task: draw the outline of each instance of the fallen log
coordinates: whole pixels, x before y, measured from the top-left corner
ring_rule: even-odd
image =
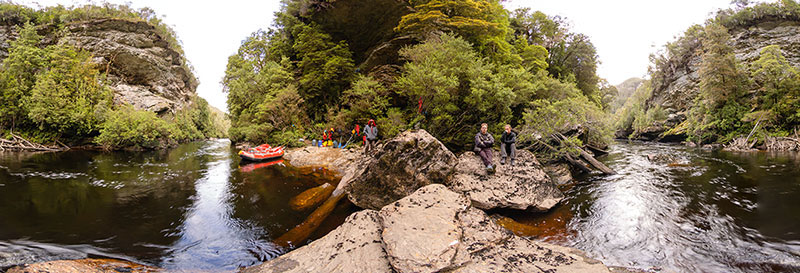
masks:
[[[608,155],[609,153],[609,152],[594,146],[586,144],[585,146],[584,144],[584,149],[586,149],[590,151],[596,156],[598,157]]]
[[[567,153],[566,153],[561,157],[570,164],[583,172],[588,173],[592,172],[591,171],[582,161],[578,160],[577,160]],[[543,146],[555,153],[558,153],[558,150],[550,145],[537,139],[536,141]]]
[[[586,151],[579,147],[573,146],[573,148],[577,149],[580,153],[580,157],[587,161],[591,166],[600,171],[608,175],[612,175],[617,174],[614,170],[608,167],[602,163],[598,161],[591,155],[586,152]],[[566,139],[565,136],[559,133],[554,134],[554,139],[558,140],[563,146]]]

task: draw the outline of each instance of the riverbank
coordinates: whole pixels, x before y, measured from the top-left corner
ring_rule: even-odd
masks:
[[[344,224],[324,237],[263,264],[245,269],[244,272],[270,272],[276,269],[286,272],[352,272],[356,271],[379,272],[432,272],[442,270],[461,272],[507,270],[511,272],[534,272],[551,270],[573,272],[606,272],[610,270],[598,261],[588,258],[579,250],[535,241],[515,235],[499,225],[482,210],[499,208],[540,211],[546,211],[555,205],[564,197],[532,153],[520,150],[516,166],[498,164],[496,174],[487,174],[478,156],[469,152],[456,156],[424,130],[405,132],[378,145],[377,152],[369,156],[362,154],[360,150],[307,147],[288,150],[285,156],[294,167],[326,166],[343,176],[332,196],[346,195],[355,204],[366,209],[348,217]],[[499,164],[499,154],[493,159]]]

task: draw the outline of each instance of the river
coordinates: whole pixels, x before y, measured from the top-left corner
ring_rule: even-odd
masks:
[[[290,199],[307,189],[321,184],[338,182],[332,174],[323,170],[296,169],[281,163],[268,166],[261,164],[239,166],[238,156],[227,140],[212,141],[184,144],[166,151],[129,152],[70,151],[59,153],[28,153],[10,152],[0,153],[0,270],[16,264],[55,259],[73,259],[87,257],[107,257],[124,259],[177,271],[223,271],[256,264],[287,252],[272,241],[303,221],[312,211],[293,211],[288,204]],[[355,208],[347,202],[341,202],[311,238],[318,238],[342,223]]]
[[[800,272],[800,153],[750,153],[712,152],[679,146],[650,143],[619,143],[611,146],[611,154],[600,160],[619,173],[611,176],[593,175],[577,178],[575,183],[564,186],[566,200],[553,210],[543,215],[511,213],[511,218],[534,227],[528,230],[542,240],[578,248],[609,265],[622,266],[656,271],[660,270],[684,272]]]
[[[323,169],[296,169],[285,163],[240,166],[236,151],[227,139],[185,144],[167,151],[125,152],[71,151],[59,153],[0,153],[0,271],[10,265],[54,259],[72,259],[86,257],[108,257],[124,259],[178,271],[225,271],[271,259],[287,251],[272,241],[303,221],[312,211],[294,211],[288,204],[290,199],[308,189],[324,183],[336,184],[336,177]],[[549,212],[542,214],[513,212],[505,214],[530,227],[528,231],[538,239],[581,249],[606,264],[651,270],[690,272],[800,272],[800,154],[709,152],[677,146],[648,143],[619,143],[611,146],[611,154],[600,159],[620,174],[611,176],[591,175],[576,178],[576,182],[562,186],[567,200]],[[320,237],[343,222],[356,208],[343,200],[310,239]]]

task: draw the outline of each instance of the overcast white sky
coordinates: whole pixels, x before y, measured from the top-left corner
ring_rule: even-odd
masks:
[[[608,0],[604,1],[590,0],[511,0],[504,3],[511,10],[524,6],[553,15],[565,16],[572,24],[573,30],[588,35],[596,47],[602,63],[599,67],[599,75],[615,85],[631,77],[642,77],[646,72],[649,54],[660,48],[691,25],[702,23],[715,11],[729,6],[730,0]],[[183,44],[187,57],[194,67],[200,82],[198,93],[219,109],[226,110],[226,97],[219,82],[223,77],[228,55],[235,53],[243,39],[259,28],[267,28],[272,24],[273,13],[279,9],[280,0],[259,1],[255,0],[198,1],[154,0],[120,1],[110,0],[109,3],[129,3],[136,8],[148,6],[164,17],[165,22],[173,27]],[[89,1],[51,0],[18,1],[25,4],[47,6],[58,4],[67,6],[85,3]]]

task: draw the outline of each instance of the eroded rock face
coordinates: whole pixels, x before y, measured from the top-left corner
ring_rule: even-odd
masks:
[[[475,207],[483,209],[508,208],[519,209],[548,210],[557,204],[564,196],[543,170],[541,165],[530,151],[518,150],[516,163],[513,167],[509,164],[499,165],[500,153],[495,151],[493,158],[496,169],[496,173],[488,175],[480,157],[473,152],[465,152],[459,156],[455,176],[448,185],[453,191],[460,192],[467,196]]]
[[[382,208],[379,212],[371,210],[361,211],[349,217],[343,225],[317,241],[260,265],[245,269],[244,272],[473,272],[609,272],[601,262],[587,258],[578,250],[537,242],[514,235],[498,225],[482,211],[473,207],[465,196],[454,192],[439,184],[434,184],[422,188],[409,196]]]
[[[62,37],[43,29],[45,37],[43,44],[57,43],[70,45],[79,49],[91,52],[102,73],[107,73],[106,82],[114,92],[114,99],[116,104],[128,103],[138,109],[161,113],[177,110],[187,105],[195,93],[198,83],[179,52],[170,47],[169,42],[157,32],[155,27],[146,22],[120,19],[97,19],[67,23]],[[0,30],[0,59],[7,57],[10,41],[17,38],[17,25],[1,25]]]
[[[115,103],[128,103],[136,108],[159,113],[181,108],[188,103],[197,86],[197,81],[185,65],[180,53],[170,48],[166,39],[157,33],[155,27],[145,22],[139,22],[117,19],[100,19],[70,23],[66,28],[69,33],[58,41],[91,52],[95,57],[95,61],[108,70],[108,83],[115,92]]]
[[[676,67],[670,71],[665,71],[665,79],[661,85],[654,87],[653,94],[646,104],[648,109],[659,105],[668,113],[669,117],[667,121],[649,127],[644,134],[632,136],[641,140],[656,140],[666,142],[679,142],[685,139],[687,135],[680,133],[673,135],[662,135],[668,131],[676,127],[685,120],[689,109],[694,103],[695,98],[699,95],[700,79],[698,71],[702,60],[702,50],[696,50],[695,54],[681,60],[670,60],[676,63]],[[729,30],[731,37],[729,44],[733,49],[738,62],[753,62],[759,58],[762,49],[770,45],[779,45],[789,64],[795,67],[800,66],[800,22],[777,20],[771,20],[758,23],[749,27]],[[626,138],[632,131],[620,131],[617,138]],[[700,47],[698,42],[696,49]]]
[[[551,179],[551,181],[557,185],[561,185],[569,183],[573,180],[572,174],[568,165],[564,163],[554,163],[556,164],[547,165],[542,168],[548,175]]]
[[[424,130],[405,131],[385,143],[377,147],[376,152],[377,157],[369,158],[349,172],[350,177],[344,177],[341,183],[347,183],[345,189],[351,202],[362,208],[378,209],[390,203],[409,195],[421,187],[436,183],[445,184],[453,173],[456,160],[456,156],[434,137]]]
[[[457,215],[464,212],[469,206],[469,201],[461,195],[448,190],[443,185],[435,184],[418,190],[415,194],[411,195],[381,209],[380,213],[384,227],[382,234],[382,238],[386,246],[385,248],[392,266],[400,272],[435,272],[461,265],[468,261],[466,246],[462,240],[464,233]]]

